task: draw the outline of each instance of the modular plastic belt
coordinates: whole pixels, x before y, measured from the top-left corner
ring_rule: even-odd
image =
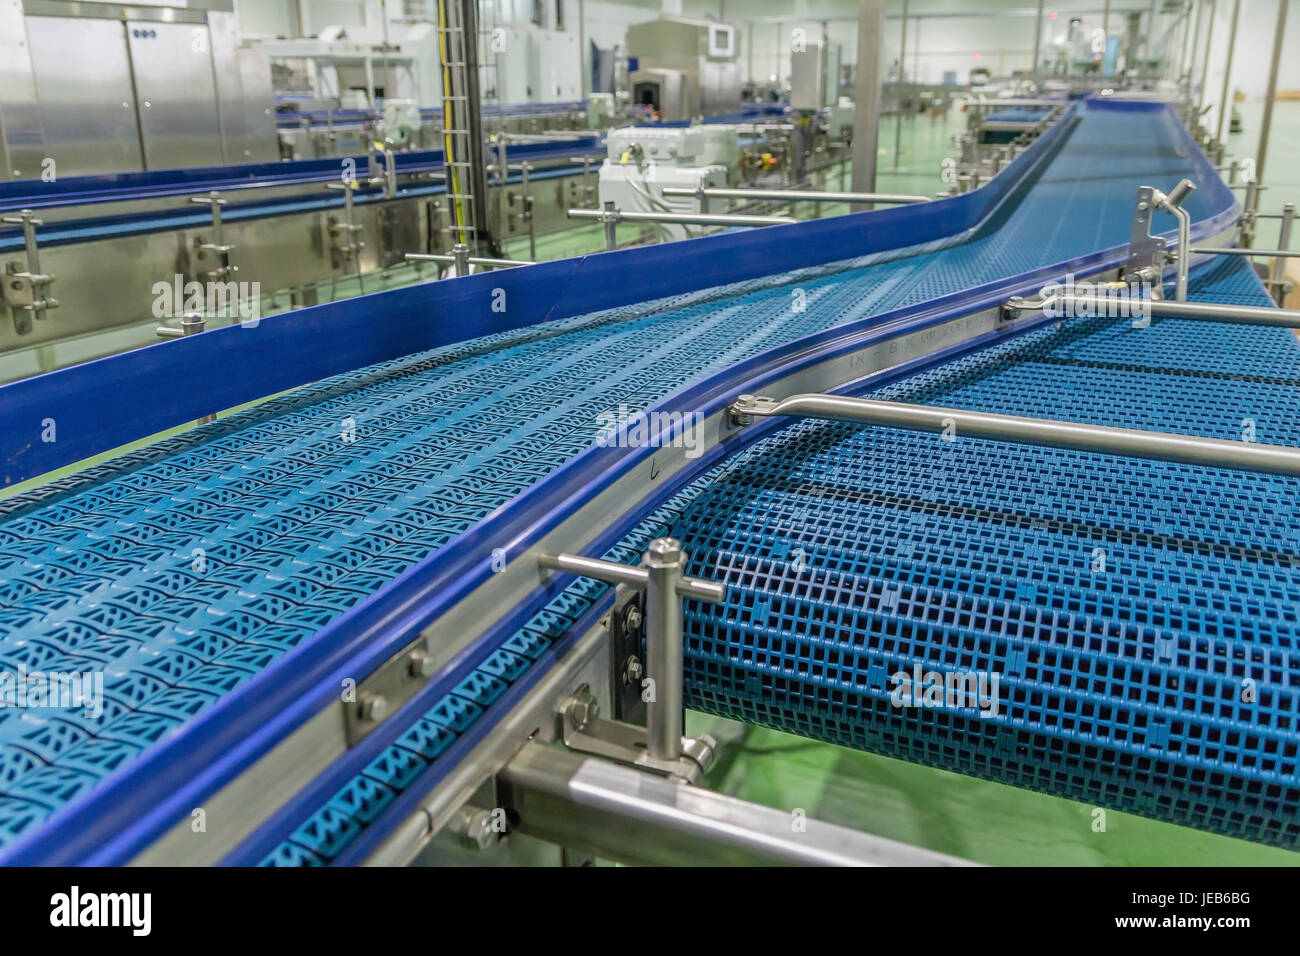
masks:
[[[10,840],[117,769],[346,610],[591,444],[598,413],[623,404],[640,410],[692,381],[779,343],[879,311],[925,300],[1123,242],[1137,184],[1173,182],[1188,170],[1169,116],[1084,111],[1080,122],[1027,197],[963,241],[848,262],[770,280],[553,323],[342,375],[4,504],[0,531],[0,663],[6,670],[105,671],[106,695],[102,719],[0,710],[0,835]],[[519,672],[540,640],[564,623],[562,607],[442,703],[415,748],[395,748],[374,773],[387,789],[432,755],[469,720]],[[795,285],[805,291],[806,310],[790,308]],[[1109,164],[1105,181],[1089,175],[1103,155]],[[328,858],[343,844],[303,846]],[[1131,151],[1116,157],[1114,143],[1128,143]]]

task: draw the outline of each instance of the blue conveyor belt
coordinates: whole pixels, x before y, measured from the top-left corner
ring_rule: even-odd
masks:
[[[641,410],[689,383],[780,343],[871,314],[936,297],[1124,242],[1136,186],[1171,183],[1190,171],[1167,116],[1084,111],[1079,125],[1022,202],[975,235],[924,249],[868,257],[798,274],[553,323],[391,362],[336,377],[88,472],[78,480],[8,501],[0,513],[0,665],[9,670],[105,670],[107,706],[105,718],[0,710],[0,839],[11,839],[119,768],[324,625],[593,443],[597,414],[621,404]],[[494,698],[530,656],[527,638],[446,701],[430,723],[453,734]],[[446,738],[426,727],[432,739],[389,755],[382,769],[394,791]],[[790,289],[804,289],[807,310],[792,312]],[[1196,195],[1187,205],[1195,218],[1207,214]]]

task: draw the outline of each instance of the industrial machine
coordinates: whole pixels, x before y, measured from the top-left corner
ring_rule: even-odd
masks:
[[[1299,314],[1278,309],[1234,238],[1256,226],[1168,103],[1097,95],[1065,106],[969,191],[945,199],[462,276],[209,330],[0,387],[0,482],[9,487],[104,454],[99,464],[0,501],[0,861],[12,864],[230,863],[280,866],[465,862],[963,863],[952,852],[744,801],[708,787],[726,743],[683,724],[683,711],[716,715],[1291,851],[1300,846],[1295,684],[1300,541],[1288,503],[1300,492]],[[713,159],[693,129],[672,140],[680,154]],[[216,414],[217,418],[126,453],[123,445]],[[1107,176],[1095,176],[1097,143],[1107,143]]]
[[[51,2],[27,5],[15,2],[0,5],[0,180],[69,177],[102,173],[168,169],[275,160],[279,155],[274,124],[270,68],[265,54],[240,46],[234,17],[229,11]]]
[[[738,57],[738,34],[734,25],[726,22],[665,15],[649,22],[630,26],[627,31],[628,55],[637,65],[627,73],[633,103],[653,108],[666,122],[733,112],[740,107],[742,82]]]

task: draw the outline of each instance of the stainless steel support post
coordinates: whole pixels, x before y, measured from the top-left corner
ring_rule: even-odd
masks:
[[[462,277],[469,274],[469,265],[470,249],[467,244],[458,242],[453,245],[452,250],[452,254],[454,258],[454,269],[456,277]]]
[[[1295,214],[1295,205],[1287,202],[1283,207],[1277,250],[1282,251],[1289,251],[1290,238]],[[1285,268],[1285,257],[1277,256],[1272,259],[1270,277],[1272,289],[1278,302],[1281,303],[1285,296],[1283,287]]]
[[[1233,0],[1233,5],[1230,26],[1224,76],[1222,87],[1220,112],[1218,117],[1216,138],[1219,142],[1224,142],[1225,124],[1231,111],[1231,76],[1239,19],[1241,0]]]
[[[615,250],[617,245],[616,232],[618,211],[613,200],[603,202],[604,210],[605,247],[607,251]]]
[[[683,576],[686,558],[679,541],[671,538],[660,538],[651,542],[643,557],[643,564],[649,571],[645,595],[645,611],[648,675],[653,682],[655,706],[647,709],[647,748],[652,757],[663,760],[675,760],[681,756],[681,741],[683,730],[683,702],[682,698],[683,652],[682,612],[678,586]]]
[[[647,703],[647,752],[654,761],[671,762],[682,758],[683,700],[683,640],[681,599],[688,597],[720,603],[725,598],[725,588],[721,584],[684,576],[687,557],[677,539],[657,538],[650,543],[638,568],[599,559],[567,554],[540,556],[540,566],[639,588],[644,591],[647,653],[647,675],[651,681],[652,694]]]
[[[884,22],[884,0],[858,0],[857,63],[856,67],[855,108],[852,145],[852,187],[855,192],[875,192],[880,104],[881,53]]]
[[[1289,0],[1278,0],[1278,13],[1276,22],[1269,77],[1255,166],[1255,180],[1263,183],[1273,109],[1276,95],[1281,56],[1284,40]]]

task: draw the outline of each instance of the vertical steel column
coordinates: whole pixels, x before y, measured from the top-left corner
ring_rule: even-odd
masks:
[[[1285,31],[1289,0],[1278,0],[1278,13],[1276,23],[1268,86],[1256,160],[1256,180],[1262,183],[1264,179],[1264,170],[1272,118]]]
[[[486,168],[484,149],[478,46],[478,0],[455,0],[453,5],[459,8],[458,13],[459,24],[462,30],[462,47],[465,65],[465,116],[469,147],[470,176],[474,222],[476,227],[477,253],[492,256],[500,253],[488,227],[488,214]]]
[[[1231,109],[1230,94],[1230,82],[1239,18],[1241,0],[1233,0],[1233,4],[1230,29],[1222,90],[1220,113],[1218,118],[1216,140],[1223,142],[1226,118],[1230,115]]]
[[[613,200],[604,201],[605,223],[605,247],[607,251],[612,251],[616,248],[617,242],[616,237],[617,217],[615,204]]]
[[[1209,13],[1205,35],[1205,47],[1202,66],[1200,87],[1197,108],[1198,121],[1205,108],[1206,91],[1208,84],[1208,69],[1214,29],[1214,20],[1217,10],[1217,0],[1209,0]],[[1198,15],[1198,42],[1199,40],[1199,13]]]
[[[895,130],[894,169],[898,170],[901,151],[902,97],[902,89],[904,85],[907,35],[908,5],[908,0],[903,0],[902,20],[898,79],[899,99],[897,103],[897,108]]]
[[[1288,251],[1295,214],[1295,205],[1287,202],[1283,207],[1277,249],[1281,251]],[[1272,281],[1272,289],[1280,304],[1284,296],[1281,284],[1284,277],[1285,258],[1281,257],[1275,257],[1272,262],[1270,277]]]
[[[643,557],[643,564],[649,572],[645,595],[645,614],[647,650],[647,673],[653,682],[655,706],[647,708],[647,749],[651,757],[661,760],[676,760],[682,755],[683,705],[681,697],[683,677],[683,629],[681,599],[677,588],[684,575],[686,556],[678,539],[660,538],[651,542]]]
[[[852,148],[852,190],[856,192],[875,192],[879,117],[881,97],[880,80],[880,64],[884,18],[884,0],[859,0],[858,9],[857,58],[855,97],[855,111]]]
[[[1042,33],[1043,28],[1044,0],[1038,0],[1037,8],[1032,67],[1031,72],[1035,80],[1037,80],[1038,74]]]

